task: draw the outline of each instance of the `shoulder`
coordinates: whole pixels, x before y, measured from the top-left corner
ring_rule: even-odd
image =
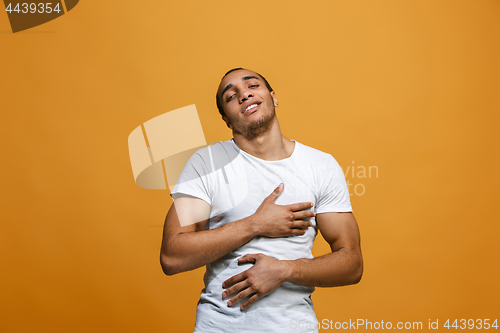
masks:
[[[296,144],[298,144],[299,149],[302,150],[303,154],[307,156],[308,160],[311,160],[313,163],[322,165],[333,164],[338,164],[334,157],[330,154],[326,152],[324,152],[320,150],[306,145],[296,141]]]
[[[226,165],[236,158],[239,154],[239,150],[232,140],[222,141],[215,143],[209,145],[197,150],[189,159],[188,163],[198,166],[203,165],[208,168],[216,170]]]

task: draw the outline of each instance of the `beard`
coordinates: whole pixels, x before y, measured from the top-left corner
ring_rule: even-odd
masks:
[[[270,130],[271,125],[275,117],[275,111],[274,107],[271,108],[272,112],[270,114],[264,115],[250,123],[247,127],[245,135],[246,139],[250,141],[263,134]]]
[[[233,132],[241,135],[249,141],[251,141],[258,137],[267,132],[271,129],[272,124],[276,117],[274,102],[271,97],[269,100],[263,102],[266,104],[262,104],[263,108],[263,115],[246,124],[246,126],[238,122],[233,124],[232,128]]]
[[[267,108],[271,111],[264,114],[247,125],[246,128],[242,128],[241,130],[233,129],[236,133],[243,135],[249,142],[267,132],[271,129],[271,125],[276,117],[276,111],[274,107],[274,102],[271,100],[266,103]]]

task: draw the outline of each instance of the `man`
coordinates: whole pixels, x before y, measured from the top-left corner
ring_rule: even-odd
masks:
[[[315,286],[330,287],[357,283],[361,278],[363,268],[358,227],[352,212],[347,186],[341,168],[332,156],[282,136],[275,112],[278,102],[276,95],[265,78],[254,71],[238,68],[228,72],[222,79],[217,91],[217,104],[222,117],[233,133],[233,139],[201,149],[190,158],[171,194],[175,200],[166,217],[160,258],[163,270],[168,275],[190,270],[206,265],[205,284],[198,305],[195,332],[317,332],[319,326],[313,309],[310,296]],[[315,259],[310,252],[318,228],[333,252]]]

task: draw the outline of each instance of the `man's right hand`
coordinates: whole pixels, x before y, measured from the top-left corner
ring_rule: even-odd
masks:
[[[307,228],[313,224],[308,219],[317,215],[312,211],[307,210],[314,205],[310,202],[304,202],[286,205],[276,205],[275,201],[283,191],[284,185],[282,182],[268,197],[266,197],[255,213],[251,216],[253,225],[258,235],[270,237],[283,237],[293,235],[301,235],[305,234]]]
[[[275,201],[283,191],[283,186],[280,186],[265,199],[254,214],[245,218],[214,229],[203,230],[210,216],[210,204],[204,200],[187,196],[176,199],[176,204],[172,204],[166,217],[160,259],[161,264],[165,274],[171,275],[197,268],[210,263],[218,259],[239,247],[247,243],[256,236],[279,237],[285,237],[293,235],[303,235],[311,223],[305,219],[315,216],[314,212],[307,210],[312,207],[311,202],[305,202],[286,205],[276,205]],[[194,206],[197,211],[191,211]],[[178,208],[183,212],[177,212]]]

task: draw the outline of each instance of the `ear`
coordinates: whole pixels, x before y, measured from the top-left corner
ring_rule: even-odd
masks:
[[[232,130],[233,128],[229,121],[230,120],[226,117],[228,116],[222,116],[222,118],[226,124],[228,128]]]
[[[273,100],[273,102],[275,107],[278,107],[279,101],[278,103],[278,99],[277,99],[274,91],[273,91],[270,93]]]

